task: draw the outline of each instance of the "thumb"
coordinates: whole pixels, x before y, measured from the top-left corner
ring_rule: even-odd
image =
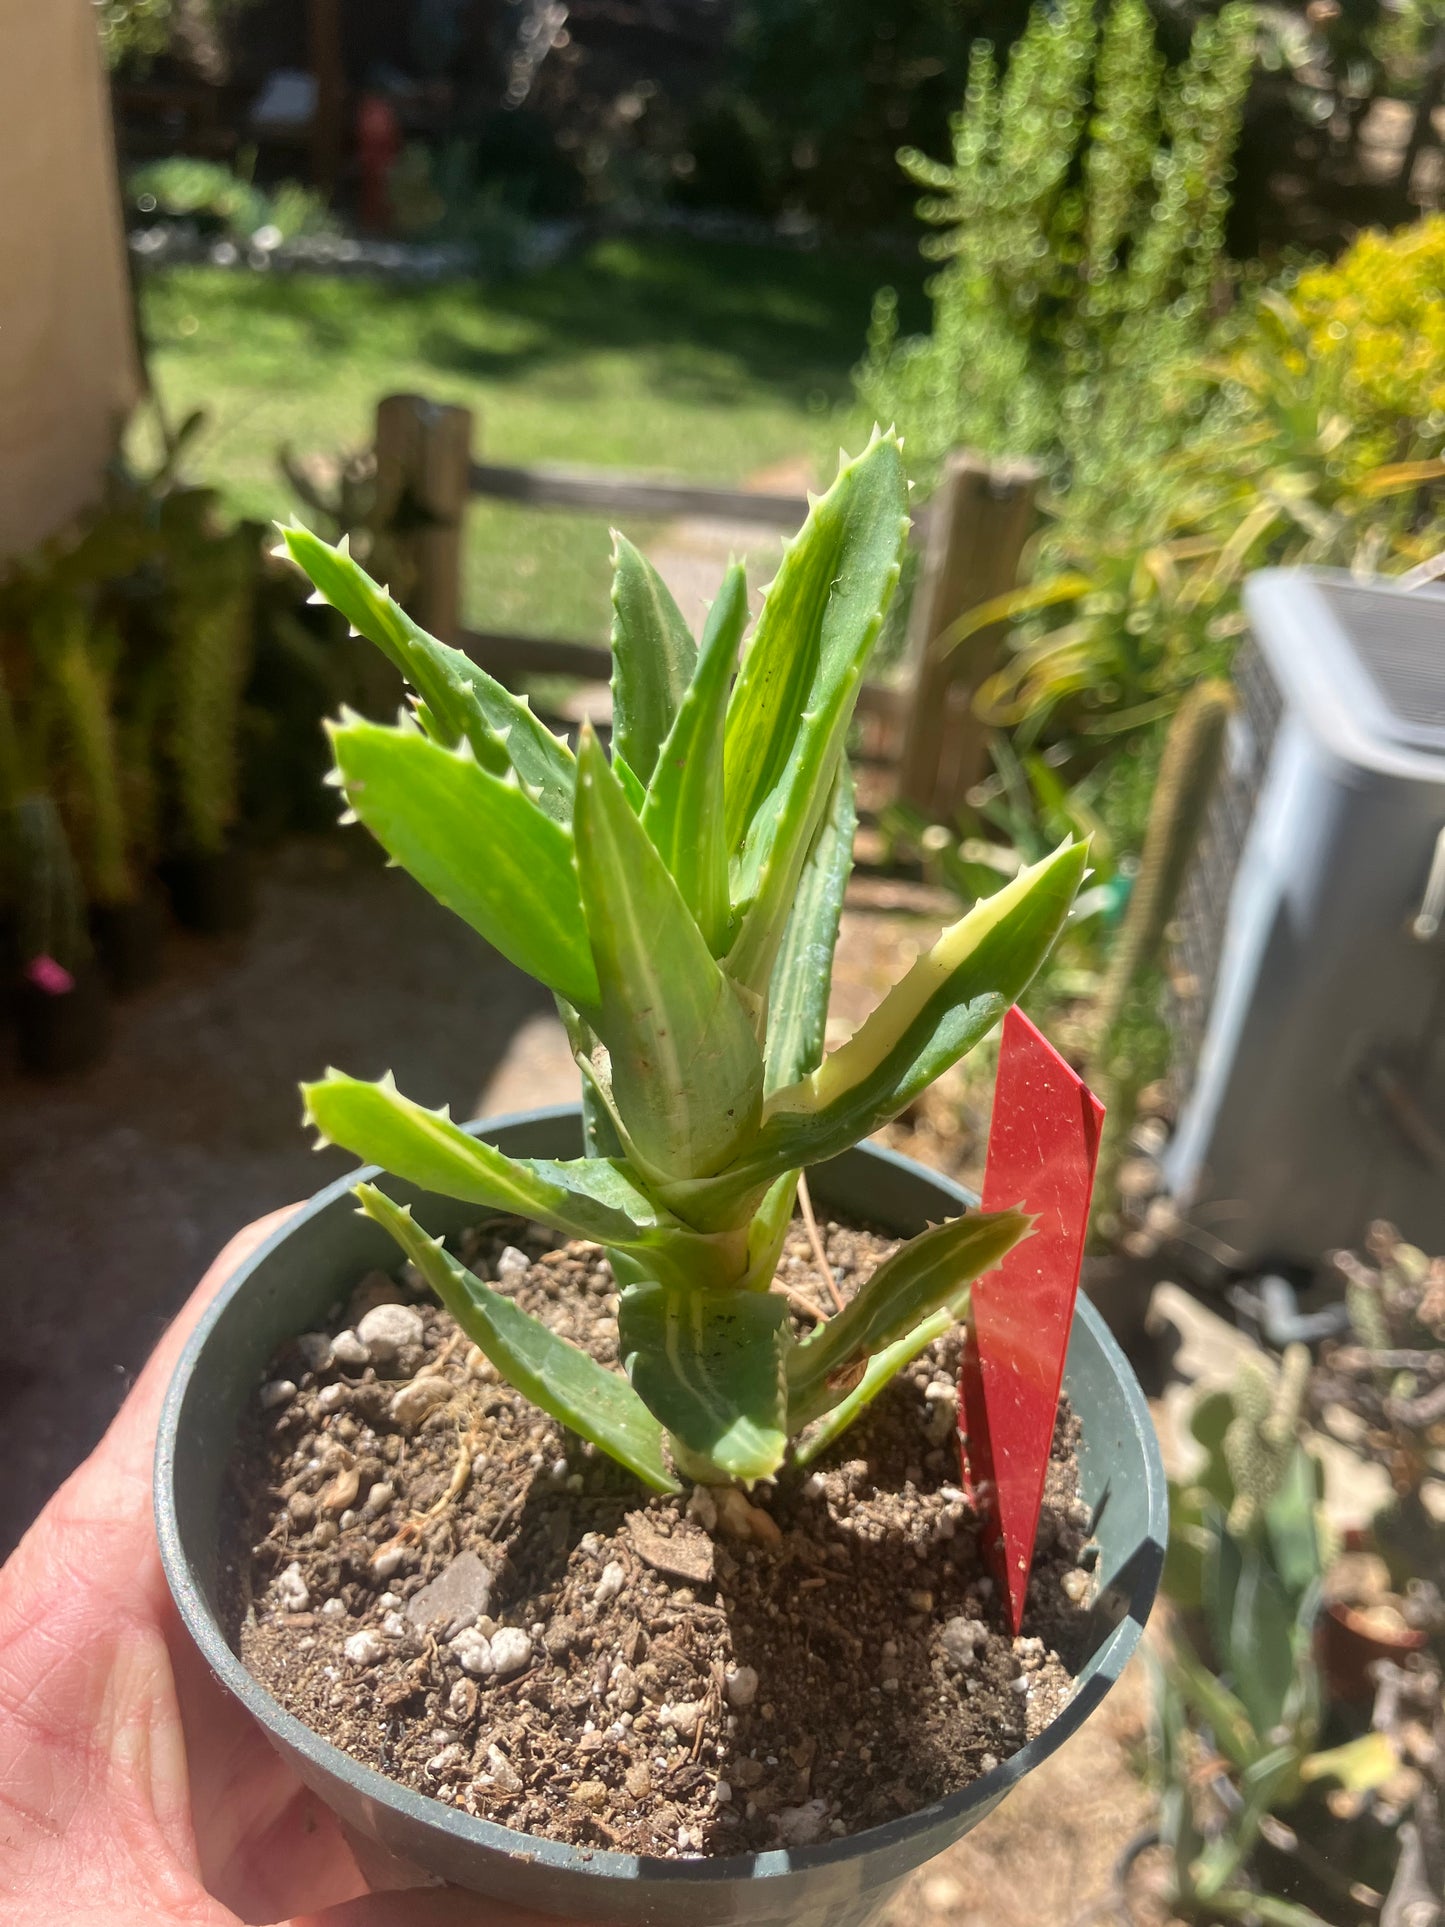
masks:
[[[556,1915],[544,1916],[449,1887],[421,1889],[414,1888],[376,1893],[318,1913],[295,1917],[286,1927],[565,1927]],[[573,1922],[570,1927],[585,1927],[585,1923]]]

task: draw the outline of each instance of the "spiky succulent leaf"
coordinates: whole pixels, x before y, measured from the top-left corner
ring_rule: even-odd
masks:
[[[728,861],[723,814],[723,728],[732,677],[747,616],[747,581],[740,565],[731,564],[705,626],[695,674],[680,703],[670,731],[657,757],[641,818],[714,956],[721,954],[728,928]]]
[[[427,1191],[540,1221],[570,1236],[588,1239],[630,1255],[646,1275],[676,1284],[731,1285],[745,1263],[745,1242],[736,1238],[702,1236],[681,1225],[642,1191],[622,1162],[603,1158],[552,1160],[511,1158],[459,1126],[445,1113],[428,1109],[401,1095],[389,1077],[370,1083],[332,1070],[325,1079],[302,1087],[307,1116],[323,1138]]]
[[[580,1008],[590,1008],[598,997],[597,979],[582,918],[571,832],[539,809],[516,783],[485,769],[469,751],[448,749],[417,732],[347,718],[329,729],[336,768],[350,807],[396,863],[517,965]]]
[[[907,497],[899,441],[891,434],[874,438],[860,457],[842,463],[833,485],[812,507],[770,587],[729,706],[726,743],[727,831],[730,850],[742,854],[758,809],[785,778],[805,716],[824,706],[826,695],[869,652],[897,578],[906,531]]]
[[[817,1071],[769,1099],[757,1136],[729,1168],[705,1182],[667,1185],[660,1194],[680,1217],[703,1228],[729,1223],[753,1208],[763,1188],[782,1172],[826,1160],[877,1130],[988,1032],[1025,989],[1063,925],[1086,863],[1086,845],[1067,845],[1030,868],[945,931],[846,1044],[826,1057]]]
[[[798,1430],[820,1416],[854,1389],[872,1357],[907,1338],[921,1323],[943,1309],[953,1307],[976,1278],[994,1268],[1028,1230],[1031,1222],[1024,1212],[1012,1209],[988,1214],[971,1213],[924,1232],[906,1244],[873,1273],[840,1313],[792,1349],[787,1360],[789,1430]]]
[[[762,1062],[750,1025],[665,865],[624,795],[595,737],[585,729],[580,747],[575,831],[582,904],[600,988],[595,1028],[609,1052],[612,1093],[630,1142],[654,1167],[679,1177],[702,1176],[721,1167],[754,1130],[762,1102]]]
[[[784,1359],[791,1342],[785,1299],[771,1292],[669,1290],[654,1283],[624,1289],[619,1298],[619,1344],[632,1387],[683,1446],[731,1477],[750,1480],[769,1475],[782,1462],[788,1438]]]
[[[418,1269],[461,1328],[512,1386],[547,1414],[602,1449],[657,1491],[674,1491],[679,1488],[665,1461],[660,1424],[622,1375],[606,1368],[478,1279],[414,1222],[411,1212],[366,1183],[355,1191],[364,1213],[386,1229]]]
[[[612,629],[613,668],[612,679],[614,749],[643,788],[650,782],[660,749],[671,730],[694,671],[698,651],[688,626],[660,575],[630,542],[614,532],[613,624]]]
[[[806,1466],[837,1440],[906,1365],[949,1332],[966,1311],[968,1290],[966,1286],[957,1299],[914,1328],[912,1332],[872,1356],[859,1383],[835,1404],[806,1433],[795,1450],[796,1463]]]
[[[452,747],[466,739],[483,765],[499,775],[512,768],[546,814],[563,823],[570,822],[576,768],[570,750],[533,715],[525,699],[512,693],[458,649],[442,643],[425,631],[355,562],[344,542],[333,546],[302,527],[280,527],[287,553],[309,578],[318,594],[345,616],[350,625],[379,648],[417,692],[425,706],[424,721],[443,746]]]
[[[853,840],[857,822],[852,773],[845,759],[841,762],[828,807],[805,865],[771,979],[765,1057],[765,1097],[814,1071],[822,1060],[833,961],[847,881],[852,867]]]
[[[1087,845],[1067,844],[1020,875],[949,928],[882,1001],[849,1041],[831,1054],[807,1080],[777,1095],[770,1122],[806,1115],[818,1123],[840,1111],[882,1118],[913,1097],[986,1032],[1025,989],[1063,926],[1087,864]],[[877,1127],[869,1122],[854,1134],[859,1137]]]

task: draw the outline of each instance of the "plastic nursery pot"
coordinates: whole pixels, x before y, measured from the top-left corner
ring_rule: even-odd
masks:
[[[1427,1634],[1422,1630],[1408,1627],[1392,1612],[1388,1618],[1340,1601],[1328,1603],[1317,1622],[1316,1648],[1331,1699],[1348,1703],[1366,1703],[1374,1697],[1375,1685],[1372,1669],[1382,1659],[1400,1664],[1426,1644]]]
[[[160,973],[166,918],[163,901],[153,887],[146,887],[130,902],[93,905],[89,914],[90,934],[97,958],[112,989],[122,996],[139,990],[156,980]]]
[[[898,1821],[817,1847],[720,1858],[647,1858],[568,1846],[457,1812],[362,1766],[283,1710],[246,1671],[228,1645],[220,1620],[219,1513],[227,1463],[243,1409],[278,1344],[315,1324],[370,1268],[395,1268],[397,1253],[384,1232],[355,1212],[350,1177],[322,1191],[235,1273],[191,1337],[170,1386],[160,1427],[156,1465],[156,1517],[165,1571],[183,1619],[215,1674],[246,1705],[309,1786],[331,1807],[366,1856],[375,1847],[409,1864],[416,1881],[445,1880],[512,1905],[572,1921],[660,1927],[865,1927],[908,1873],[979,1823],[1018,1781],[1080,1727],[1116,1681],[1138,1643],[1157,1589],[1166,1541],[1166,1485],[1156,1439],[1140,1387],[1096,1312],[1081,1298],[1064,1383],[1082,1427],[1081,1473],[1100,1551],[1092,1649],[1067,1706],[1044,1732],[966,1789]],[[946,1179],[892,1153],[865,1144],[809,1172],[813,1197],[840,1212],[909,1235],[975,1201]],[[473,1127],[511,1154],[563,1158],[581,1153],[579,1115],[571,1106]],[[418,1214],[432,1232],[458,1233],[479,1215],[474,1206],[426,1197]],[[419,1194],[388,1179],[392,1194],[415,1203]]]
[[[60,972],[47,958],[22,970],[13,992],[13,1011],[16,1030],[16,1057],[20,1071],[31,1076],[59,1075],[85,1070],[103,1058],[110,1039],[110,1002],[104,977],[97,963],[87,960],[72,973]]]
[[[239,934],[251,926],[255,911],[254,869],[249,850],[233,840],[220,852],[204,854],[180,854],[167,859],[158,869],[178,923],[197,934],[219,936]]]

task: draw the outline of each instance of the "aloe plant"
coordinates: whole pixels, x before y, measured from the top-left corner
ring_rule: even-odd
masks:
[[[470,1273],[374,1183],[356,1187],[363,1211],[388,1229],[469,1335],[519,1391],[660,1490],[688,1478],[751,1481],[776,1471],[795,1437],[805,1460],[964,1308],[971,1280],[997,1263],[1029,1226],[1021,1210],[967,1215],[924,1232],[878,1268],[841,1313],[800,1339],[772,1282],[802,1170],[873,1133],[990,1030],[1029,982],[1063,923],[1085,867],[1085,846],[1066,843],[946,930],[846,1044],[824,1057],[824,1018],[855,817],[844,743],[865,663],[897,581],[907,530],[907,488],[897,436],[876,433],[861,457],[847,460],[787,551],[738,668],[748,611],[744,572],[733,564],[697,642],[658,575],[626,540],[616,540],[612,756],[585,726],[575,753],[466,656],[428,637],[346,552],[295,526],[283,529],[284,548],[327,600],[385,652],[415,691],[413,711],[389,728],[346,714],[330,728],[335,784],[391,858],[557,997],[583,1078],[585,1157],[559,1162],[510,1158],[394,1088],[333,1072],[305,1089],[306,1112],[322,1137],[428,1191],[526,1217],[606,1248],[618,1283],[621,1374],[604,1368]]]

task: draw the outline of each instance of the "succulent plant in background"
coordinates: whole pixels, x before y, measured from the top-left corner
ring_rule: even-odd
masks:
[[[162,510],[174,571],[168,598],[170,701],[167,742],[174,778],[179,843],[190,856],[216,856],[224,850],[238,814],[241,701],[252,659],[252,626],[257,567],[255,528],[241,523],[221,537],[211,527],[213,499],[209,491],[194,489],[168,496]]]
[[[1312,1789],[1333,1786],[1360,1797],[1384,1785],[1399,1768],[1391,1735],[1372,1729],[1321,1748],[1330,1707],[1315,1645],[1325,1572],[1338,1551],[1338,1539],[1322,1510],[1322,1468],[1300,1439],[1300,1419],[1312,1361],[1306,1347],[1288,1348],[1277,1370],[1262,1362],[1245,1361],[1230,1387],[1205,1393],[1195,1405],[1189,1427],[1205,1461],[1189,1482],[1170,1484],[1170,1542],[1163,1583],[1180,1612],[1156,1671],[1148,1763],[1160,1798],[1158,1838],[1168,1852],[1169,1905],[1189,1920],[1256,1919],[1283,1927],[1322,1927],[1320,1915],[1302,1901],[1262,1891],[1253,1860],[1262,1840],[1298,1842],[1317,1812],[1308,1804]],[[1313,1873],[1327,1857],[1316,1853],[1303,1862]],[[1290,1828],[1271,1822],[1288,1811]]]
[[[697,643],[657,573],[620,537],[615,551],[612,756],[588,727],[574,752],[468,658],[428,637],[348,556],[298,527],[283,530],[284,546],[327,600],[385,652],[415,690],[414,712],[389,728],[346,715],[331,729],[336,781],[352,811],[400,866],[557,996],[583,1077],[585,1157],[559,1162],[509,1158],[394,1088],[332,1072],[305,1090],[308,1113],[322,1137],[426,1190],[528,1218],[606,1247],[618,1285],[622,1375],[566,1343],[467,1270],[375,1184],[358,1186],[363,1211],[389,1230],[464,1329],[519,1391],[660,1490],[679,1478],[756,1480],[777,1470],[798,1434],[805,1459],[960,1314],[972,1279],[996,1264],[1029,1226],[1020,1210],[967,1215],[924,1232],[882,1265],[835,1317],[800,1339],[772,1282],[802,1171],[873,1133],[991,1029],[1028,984],[1065,920],[1086,865],[1086,846],[1068,842],[950,926],[843,1047],[822,1054],[831,965],[852,848],[855,807],[844,745],[863,670],[896,583],[907,530],[907,490],[897,436],[877,432],[861,456],[844,462],[787,552],[738,667],[748,612],[744,572],[732,565]]]

